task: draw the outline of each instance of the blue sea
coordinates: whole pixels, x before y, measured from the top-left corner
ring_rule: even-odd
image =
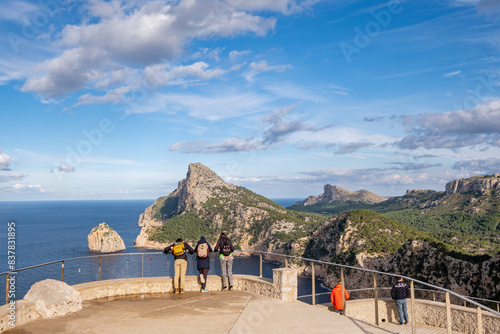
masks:
[[[138,220],[140,214],[155,201],[151,200],[111,200],[89,201],[43,201],[21,202],[0,202],[0,247],[3,248],[2,253],[7,255],[8,247],[8,227],[10,222],[15,222],[15,268],[19,269],[53,261],[90,256],[98,254],[89,251],[87,237],[93,227],[104,221],[119,233],[127,248],[122,252],[123,256],[103,259],[102,279],[121,277],[154,276],[173,275],[173,260],[157,250],[152,250],[158,254],[143,256],[142,260],[135,255],[125,255],[129,253],[152,251],[147,249],[134,247],[134,241],[139,233]],[[65,280],[69,285],[98,279],[98,258],[65,262]],[[61,263],[17,272],[18,295],[15,299],[22,298],[32,284],[37,281],[48,277],[59,279],[61,271]],[[253,258],[240,258],[235,265],[234,272],[258,275],[258,258]],[[272,269],[278,265],[271,263],[264,263],[263,277],[272,277]],[[310,294],[310,278],[302,278],[302,294]],[[272,199],[279,204],[286,207],[301,199]],[[10,271],[6,255],[0,263],[0,273]],[[188,274],[197,274],[193,255],[188,264]],[[213,265],[209,274],[220,274],[220,267]],[[0,282],[0,290],[3,294],[5,286],[5,275]],[[321,281],[317,280],[317,292],[322,291]]]
[[[156,200],[111,200],[89,201],[38,201],[0,202],[0,246],[6,254],[7,248],[8,223],[14,221],[15,225],[16,257],[16,268],[20,268],[62,259],[96,255],[88,250],[87,237],[93,227],[105,222],[116,231],[123,239],[127,248],[124,252],[137,252],[146,250],[136,248],[133,243],[140,231],[138,224],[139,215]],[[300,199],[286,199],[280,198],[273,201],[285,207]],[[0,262],[0,272],[8,271],[7,261]]]

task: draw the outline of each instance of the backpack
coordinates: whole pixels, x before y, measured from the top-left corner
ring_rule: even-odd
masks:
[[[208,257],[209,255],[208,244],[206,243],[200,243],[199,245],[198,243],[197,254],[198,258],[199,258],[203,259]]]
[[[225,239],[224,242],[223,247],[222,245],[221,251],[224,256],[229,256],[231,253],[231,249],[228,243],[227,244],[227,239]]]
[[[184,254],[185,250],[184,243],[182,242],[178,243],[177,243],[173,246],[172,251],[174,256],[179,256]]]

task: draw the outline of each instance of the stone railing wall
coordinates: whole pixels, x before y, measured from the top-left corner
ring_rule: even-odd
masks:
[[[145,277],[143,278],[115,279],[76,284],[72,286],[79,292],[82,301],[131,295],[173,293],[173,279],[170,277]],[[261,295],[286,301],[290,301],[297,300],[297,270],[288,268],[279,268],[273,270],[273,279],[271,279],[248,275],[234,275],[233,280],[233,289]],[[30,302],[23,299],[15,302],[15,315],[16,325],[18,326],[41,317],[39,313],[35,310],[35,302]],[[13,327],[9,325],[12,314],[8,304],[0,307],[0,333]],[[220,291],[222,285],[221,276],[211,275],[207,279],[206,289],[210,291]],[[200,291],[200,285],[198,276],[187,276],[184,291]]]
[[[442,328],[446,328],[446,303],[417,299],[414,301],[415,313],[415,322],[417,326],[428,326]],[[461,333],[476,333],[477,325],[477,313],[476,309],[457,305],[451,305],[452,319],[452,330]],[[347,300],[346,311],[346,315],[350,317],[370,323],[375,323],[375,304],[374,299]],[[395,304],[392,299],[379,299],[378,309],[379,319],[379,323],[398,323],[398,312]],[[482,319],[484,326],[484,334],[495,334],[500,333],[500,317],[490,313],[482,312]],[[413,320],[410,305],[410,299],[408,299],[408,310],[411,322]],[[325,307],[332,305],[322,305]]]

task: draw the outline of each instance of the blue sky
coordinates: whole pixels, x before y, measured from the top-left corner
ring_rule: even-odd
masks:
[[[407,189],[430,189],[442,191],[449,180],[500,172],[500,1],[490,0],[410,1],[228,0],[128,1],[76,0],[8,1],[0,3],[0,200],[118,199],[155,198],[170,193],[186,174],[189,162],[202,162],[228,182],[248,188],[267,197],[304,197],[321,194],[326,183],[352,190],[364,189],[386,196],[403,196]]]

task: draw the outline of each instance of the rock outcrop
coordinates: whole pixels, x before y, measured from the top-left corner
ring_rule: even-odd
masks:
[[[108,252],[114,252],[121,251],[126,249],[123,239],[119,236],[119,234],[104,222],[93,228],[88,237],[88,246],[91,251],[107,253]]]
[[[174,234],[187,240],[197,240],[202,232],[210,240],[215,241],[217,235],[222,231],[229,232],[234,243],[245,249],[278,250],[285,239],[293,239],[288,236],[294,233],[304,233],[313,226],[315,221],[325,220],[317,217],[310,218],[310,222],[306,222],[305,217],[310,215],[297,213],[286,209],[266,198],[252,192],[244,187],[240,187],[227,183],[214,172],[200,163],[191,163],[188,168],[186,178],[180,181],[177,188],[167,196],[158,198],[140,217],[138,226],[142,226],[141,232],[135,241],[136,246],[141,247],[161,249],[175,240]],[[179,220],[188,220],[189,216],[189,222],[181,228]],[[189,235],[190,231],[199,231],[197,235]],[[296,250],[300,246],[294,245]]]
[[[452,194],[459,193],[461,194],[470,193],[478,195],[482,195],[488,190],[500,190],[500,173],[496,173],[491,176],[472,177],[472,178],[456,180],[448,182],[445,188],[445,192],[447,195]]]
[[[375,214],[365,221],[353,222],[352,214],[346,213],[330,219],[314,232],[310,240],[305,256],[320,260],[402,275],[443,287],[464,295],[497,300],[500,295],[500,254],[493,257],[484,256],[469,257],[444,251],[437,245],[425,240],[422,235],[408,227],[395,225],[382,225],[377,223],[381,218]],[[349,271],[347,279],[350,289],[354,289],[369,286],[374,281],[371,272]],[[333,287],[339,280],[338,273],[329,273],[320,269],[318,275],[324,279],[327,286]],[[393,278],[389,276],[379,275],[379,286],[391,286]],[[396,250],[391,250],[391,242],[398,238],[399,245]],[[376,244],[373,244],[373,237],[368,236],[367,231],[376,237]],[[386,245],[375,251],[377,244]]]
[[[65,315],[82,309],[82,300],[78,291],[66,283],[52,279],[48,279],[34,283],[25,296],[25,300],[35,302],[35,310],[39,313],[42,318],[52,318]]]
[[[294,205],[298,205],[305,206],[319,204],[325,204],[336,201],[350,201],[355,202],[374,203],[378,203],[387,200],[387,198],[368,191],[363,189],[356,191],[350,191],[337,186],[333,186],[327,183],[324,187],[324,192],[318,196],[310,196],[305,200],[294,203]]]

